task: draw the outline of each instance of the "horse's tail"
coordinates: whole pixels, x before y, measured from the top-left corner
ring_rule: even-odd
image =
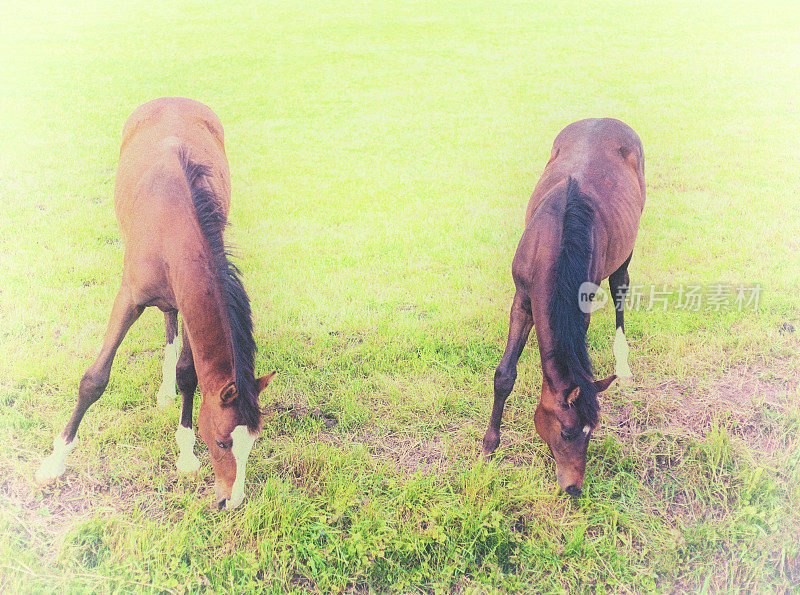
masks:
[[[557,370],[565,380],[580,388],[580,393],[574,404],[583,423],[593,426],[597,424],[599,407],[592,368],[586,345],[587,315],[579,308],[579,292],[581,284],[589,280],[592,251],[594,212],[590,198],[580,192],[578,182],[569,176],[566,191],[566,202],[560,252],[555,267],[555,282],[549,305],[549,323],[553,337],[553,346],[552,356]]]

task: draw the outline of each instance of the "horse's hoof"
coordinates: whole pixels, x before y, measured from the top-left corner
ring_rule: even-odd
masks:
[[[200,460],[196,456],[192,455],[191,457],[179,458],[176,462],[176,468],[179,474],[190,474],[196,472],[200,469]]]
[[[617,374],[619,385],[625,387],[630,387],[633,383],[633,378],[629,371],[627,375],[623,375]]]
[[[167,392],[158,392],[156,399],[158,408],[165,408],[171,405],[175,400],[175,394],[170,394]]]
[[[36,483],[41,486],[46,484],[54,480],[63,475],[66,469],[65,462],[66,457],[75,447],[78,439],[74,438],[71,442],[67,443],[61,434],[54,438],[53,445],[53,452],[46,458],[42,462],[34,477]]]
[[[479,456],[479,458],[487,461],[493,459],[496,451],[499,445],[499,438],[496,444],[492,445],[490,444],[488,445],[484,442],[481,453]]]
[[[64,463],[59,461],[53,461],[46,459],[45,460],[36,472],[34,477],[35,483],[41,487],[52,482],[64,474],[66,467]]]

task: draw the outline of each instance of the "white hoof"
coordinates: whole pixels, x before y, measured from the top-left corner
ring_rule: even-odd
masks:
[[[630,381],[632,378],[632,372],[627,362],[618,362],[615,367],[615,374],[619,380],[623,381]]]
[[[157,394],[157,406],[160,408],[165,408],[171,405],[175,400],[176,395],[174,391],[169,389],[172,387],[166,387],[162,386]]]
[[[235,509],[240,506],[244,499],[244,495],[242,494],[236,497],[226,500],[225,507],[226,510],[231,510]]]
[[[183,474],[190,474],[196,472],[200,469],[200,461],[193,453],[192,455],[179,457],[176,462],[176,468],[178,473]]]
[[[633,384],[633,380],[632,375],[630,369],[625,370],[627,371],[620,370],[616,370],[615,373],[618,378],[618,382],[623,386],[629,386]]]
[[[617,328],[615,334],[612,347],[615,360],[615,374],[623,384],[629,383],[632,379],[632,373],[628,363],[629,347],[624,334],[621,328]]]
[[[162,365],[162,382],[157,395],[157,403],[158,407],[163,408],[168,406],[174,402],[176,394],[176,366],[179,356],[179,345],[176,338],[165,346],[164,359]]]
[[[35,480],[37,484],[42,485],[46,484],[60,477],[65,472],[66,468],[64,461],[56,460],[52,454],[51,456],[44,460],[35,474]]]
[[[76,444],[76,439],[67,444],[62,436],[58,435],[54,440],[52,454],[44,460],[35,474],[35,480],[37,484],[43,485],[61,476],[66,471],[65,461],[66,457],[74,448]]]
[[[179,424],[176,430],[175,435],[179,450],[179,455],[176,461],[176,468],[179,473],[184,474],[188,474],[198,471],[200,467],[200,460],[193,454],[193,449],[196,439],[195,435],[192,429],[183,426]]]

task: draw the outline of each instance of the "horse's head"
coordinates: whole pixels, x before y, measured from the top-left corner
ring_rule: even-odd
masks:
[[[237,399],[241,399],[234,382],[230,382],[220,390],[216,398],[203,398],[198,421],[198,430],[210,453],[215,477],[215,485],[217,505],[219,509],[225,508],[230,509],[236,508],[243,500],[246,461],[260,432],[260,427],[251,428],[246,424]],[[258,395],[268,385],[275,373],[256,379]],[[260,410],[257,415],[260,421]]]
[[[577,496],[581,494],[585,473],[589,440],[593,427],[581,418],[578,407],[572,405],[580,396],[580,390],[577,386],[564,391],[554,390],[545,379],[542,389],[542,395],[534,417],[535,426],[539,435],[548,445],[556,463],[556,474],[559,485],[568,495]],[[605,391],[617,376],[613,375],[603,380],[595,381],[594,386],[598,393]]]

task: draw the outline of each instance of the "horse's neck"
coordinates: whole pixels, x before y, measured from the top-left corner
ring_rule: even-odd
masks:
[[[170,268],[170,276],[177,305],[188,334],[201,392],[205,395],[217,393],[234,378],[232,342],[226,308],[212,263],[203,259],[194,259],[190,258],[181,260]]]

